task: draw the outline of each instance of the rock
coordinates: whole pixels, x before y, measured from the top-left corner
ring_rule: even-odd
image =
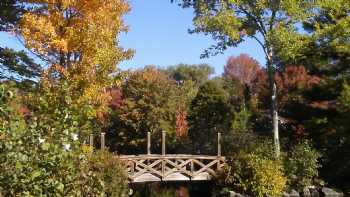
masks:
[[[343,195],[343,193],[340,193],[330,188],[324,187],[323,187],[321,191],[323,195],[323,196],[328,197],[342,197]]]
[[[311,197],[320,197],[319,191],[315,188],[311,188],[309,189],[310,191]]]
[[[310,191],[308,187],[305,187],[302,192],[302,196],[305,197],[311,197],[311,195]]]
[[[298,192],[295,190],[291,190],[290,195],[288,196],[293,197],[299,197],[300,196]]]
[[[233,192],[235,191],[230,191],[229,193],[229,197],[245,197],[245,196],[239,193]]]
[[[282,197],[299,197],[300,196],[298,192],[295,190],[291,190],[289,193],[285,192],[282,194]]]

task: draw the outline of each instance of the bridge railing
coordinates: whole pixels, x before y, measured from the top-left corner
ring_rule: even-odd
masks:
[[[202,155],[169,154],[166,154],[166,132],[162,130],[162,154],[151,154],[151,139],[150,132],[147,133],[147,154],[143,155],[120,155],[116,156],[125,164],[125,168],[130,182],[144,182],[167,181],[185,181],[208,180],[217,175],[217,171],[221,169],[224,166],[225,158],[221,156],[221,133],[218,133],[218,141],[217,154],[216,156]],[[101,133],[101,149],[105,149],[105,133]],[[92,147],[93,145],[93,135],[91,135],[89,140]]]
[[[225,158],[221,156],[193,155],[184,155],[180,154],[172,155],[169,154],[165,155],[159,155],[154,154],[150,155],[122,155],[118,158],[123,161],[125,164],[128,176],[130,182],[144,182],[167,181],[190,181],[209,180],[213,177],[217,175],[217,171],[223,167],[225,160]]]

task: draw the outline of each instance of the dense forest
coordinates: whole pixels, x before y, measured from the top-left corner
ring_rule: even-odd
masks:
[[[202,33],[211,36],[217,43],[203,52],[202,56],[209,58],[241,43],[250,38],[256,41],[266,55],[266,65],[262,65],[247,53],[229,57],[221,75],[214,75],[214,65],[175,63],[171,65],[149,65],[137,70],[121,70],[117,67],[121,62],[133,58],[134,50],[121,47],[118,40],[120,34],[128,29],[122,17],[130,11],[129,2],[122,0],[1,0],[0,5],[0,31],[11,33],[19,38],[27,50],[20,51],[0,45],[0,196],[127,196],[129,192],[127,178],[122,164],[115,155],[129,155],[146,154],[147,132],[151,133],[152,153],[161,153],[161,131],[167,132],[167,153],[216,155],[217,133],[222,133],[222,146],[226,161],[225,167],[213,181],[214,195],[219,195],[224,191],[234,191],[253,196],[280,196],[283,192],[293,190],[302,191],[307,187],[321,188],[325,186],[341,190],[347,195],[350,191],[350,0],[329,0],[319,1],[297,0],[188,0],[168,2],[186,9],[194,9],[192,34]],[[106,133],[106,150],[98,150],[99,144],[89,146],[88,138],[91,134],[99,137],[101,132]],[[157,196],[175,196],[175,191],[170,189],[146,195]]]

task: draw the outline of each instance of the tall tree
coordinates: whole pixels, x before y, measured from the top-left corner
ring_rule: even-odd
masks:
[[[230,127],[230,122],[232,119],[230,111],[230,107],[228,103],[228,96],[224,90],[220,86],[216,81],[208,81],[200,87],[198,92],[196,96],[191,103],[190,110],[188,118],[189,124],[189,135],[193,142],[194,148],[196,152],[211,154],[215,153],[216,136],[217,132],[226,132]]]
[[[101,114],[109,107],[111,95],[107,88],[117,84],[119,78],[110,76],[116,73],[118,63],[131,57],[132,51],[121,48],[118,44],[118,36],[120,32],[128,30],[123,21],[122,16],[130,10],[127,2],[123,0],[65,0],[61,1],[41,0],[29,0],[23,2],[32,9],[23,15],[20,22],[20,34],[23,38],[26,47],[39,57],[47,64],[47,68],[40,78],[38,94],[29,95],[27,100],[30,108],[42,116],[47,116],[55,115],[54,111],[61,110],[69,111],[77,119],[75,123],[81,128],[79,134],[84,136],[92,131],[97,132],[105,125]],[[64,120],[65,115],[62,111],[60,119]]]
[[[121,87],[122,101],[119,107],[115,109],[111,117],[112,123],[111,127],[108,132],[108,135],[114,136],[110,142],[113,147],[112,148],[120,151],[134,154],[137,153],[144,153],[144,148],[141,146],[146,144],[145,143],[147,132],[151,132],[152,135],[158,142],[161,129],[167,131],[170,140],[174,134],[175,127],[176,99],[177,94],[176,90],[177,86],[174,80],[169,79],[167,75],[153,67],[147,67],[144,69],[129,73]]]
[[[348,108],[343,104],[348,102],[346,94],[349,90],[347,87],[350,81],[350,57],[350,30],[350,19],[349,15],[350,11],[350,2],[346,0],[334,0],[332,1],[318,1],[319,5],[318,11],[304,26],[309,35],[313,36],[312,44],[305,50],[303,50],[303,55],[298,58],[301,64],[306,65],[311,72],[319,76],[321,80],[313,90],[304,94],[304,97],[310,100],[310,104],[306,107],[309,116],[304,119],[305,123],[305,129],[314,140],[315,144],[323,153],[321,174],[327,182],[347,190],[350,188],[350,166],[348,163],[350,157],[349,150],[350,145]],[[299,114],[295,113],[296,117]]]
[[[224,67],[224,71],[223,76],[229,78],[237,80],[242,84],[246,85],[251,88],[253,84],[252,84],[256,78],[258,73],[261,68],[260,69],[260,64],[254,59],[248,55],[246,54],[241,54],[238,56],[233,56],[229,58],[225,66]]]
[[[271,113],[276,157],[280,155],[280,150],[278,124],[277,89],[274,76],[279,58],[278,51],[284,49],[285,55],[293,57],[297,56],[305,43],[305,36],[298,32],[297,26],[309,17],[312,12],[313,5],[312,1],[304,0],[290,0],[286,1],[274,0],[269,1],[265,0],[204,0],[182,0],[180,4],[183,8],[190,7],[194,8],[195,13],[194,22],[195,28],[191,33],[200,33],[211,34],[217,43],[204,52],[203,57],[207,57],[210,55],[215,55],[225,50],[229,47],[234,47],[241,43],[248,37],[254,39],[260,46],[264,53],[267,61],[268,76],[271,102]],[[276,48],[275,43],[279,43],[282,47]]]

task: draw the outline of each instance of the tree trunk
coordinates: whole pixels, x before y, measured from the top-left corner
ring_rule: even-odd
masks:
[[[274,146],[275,156],[278,158],[280,155],[280,147],[279,136],[278,117],[278,112],[277,93],[277,89],[275,80],[274,75],[275,73],[273,65],[273,53],[271,49],[269,49],[267,60],[268,76],[270,89],[271,103],[271,107],[272,127],[274,142]]]

